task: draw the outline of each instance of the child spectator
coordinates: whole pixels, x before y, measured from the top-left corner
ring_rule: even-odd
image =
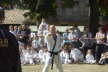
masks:
[[[73,61],[70,60],[70,56],[68,50],[67,49],[63,49],[63,50],[60,54],[61,60],[63,64],[69,64]]]
[[[87,63],[92,64],[96,62],[96,60],[95,60],[91,50],[90,48],[87,52],[85,61],[83,62]]]
[[[44,51],[43,56],[41,62],[41,63],[45,63],[45,62],[47,58],[49,53],[48,52],[47,48],[45,48]]]
[[[39,42],[38,36],[34,36],[36,37],[33,37],[32,44],[32,48],[37,49],[35,50],[39,50],[40,45]]]
[[[77,48],[75,48],[75,44],[72,44],[71,47],[70,58],[74,60],[74,62],[84,61],[83,60],[83,55],[81,51]]]
[[[39,59],[41,63],[43,63],[43,59],[42,61],[44,53],[44,48],[41,48],[39,51]]]

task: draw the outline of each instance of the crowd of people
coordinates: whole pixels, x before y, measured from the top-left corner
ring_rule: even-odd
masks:
[[[60,58],[62,63],[65,64],[80,63],[95,64],[107,64],[108,62],[108,51],[107,47],[108,45],[106,39],[107,41],[107,34],[103,32],[101,27],[100,27],[98,32],[97,32],[95,37],[93,38],[92,34],[89,31],[87,27],[85,27],[83,32],[81,32],[79,28],[76,26],[71,27],[73,28],[67,28],[65,32],[64,33],[60,33],[57,29],[56,33],[61,36],[62,40],[61,39],[60,54]],[[28,64],[37,64],[41,63],[41,64],[45,63],[48,54],[48,50],[47,47],[48,47],[47,43],[45,39],[45,37],[49,32],[49,23],[48,25],[43,18],[42,21],[39,27],[37,32],[33,33],[29,28],[29,25],[25,24],[18,26],[14,26],[10,25],[9,28],[9,32],[10,32],[14,35],[15,35],[17,39],[19,44],[20,56],[21,62],[23,65]]]

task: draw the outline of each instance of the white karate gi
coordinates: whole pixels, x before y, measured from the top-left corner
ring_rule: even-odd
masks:
[[[87,54],[86,56],[86,60],[83,62],[92,64],[96,62],[96,60],[95,60],[93,55],[91,54]]]
[[[52,51],[55,41],[52,36],[52,35],[49,34],[45,36],[45,42],[47,43],[48,51]],[[62,65],[59,55],[58,53],[58,55],[54,55],[54,62],[58,71],[59,72],[63,72]],[[62,44],[61,39],[61,37],[58,33],[57,35],[56,44],[54,49],[53,52],[57,52],[61,50],[60,47],[61,49],[61,42]],[[48,53],[48,56],[46,60],[45,65],[42,72],[48,72],[49,68],[49,65],[52,59],[52,57],[50,57],[50,53]]]
[[[74,47],[71,51],[70,56],[74,61],[75,62],[80,61],[78,60],[82,61],[83,59],[83,55],[79,49],[75,48]]]
[[[28,64],[34,64],[33,58],[32,51],[29,52],[29,51],[25,53],[25,63]]]
[[[40,49],[42,50],[39,50],[39,59],[42,64],[43,62],[42,58],[43,60],[44,50]]]
[[[32,47],[38,49],[40,46],[38,38],[37,40],[33,40],[32,43]]]
[[[67,52],[62,51],[60,54],[60,57],[63,64],[68,64],[72,62],[69,58],[69,53]]]

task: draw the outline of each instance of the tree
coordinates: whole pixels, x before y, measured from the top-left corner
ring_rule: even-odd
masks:
[[[99,10],[97,6],[97,1],[95,0],[89,0],[90,9],[90,13],[89,24],[89,30],[93,35],[94,36],[96,35],[94,34],[98,31],[99,23]]]
[[[5,8],[8,9],[13,9],[15,5],[16,6],[20,0],[0,0],[0,5]]]
[[[108,0],[97,0],[100,13],[101,16],[108,16]]]
[[[29,12],[27,12],[23,15],[26,17],[31,20],[35,22],[40,20],[42,17],[47,18],[50,16],[55,17],[56,15],[56,9],[55,0],[22,0],[21,3],[23,5],[20,5],[24,8],[29,10]]]

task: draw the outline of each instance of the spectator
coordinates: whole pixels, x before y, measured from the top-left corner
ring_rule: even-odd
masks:
[[[83,61],[83,55],[81,51],[77,48],[76,49],[74,44],[71,44],[71,48],[70,57],[73,61],[74,59],[74,63],[75,62]]]
[[[105,46],[104,44],[105,42],[105,33],[103,32],[101,27],[99,27],[98,32],[97,32],[95,37],[96,39],[96,51],[95,56],[97,64],[100,59],[101,55],[101,52],[102,54]]]
[[[90,49],[88,49],[85,60],[84,62],[87,63],[92,64],[96,62],[96,59],[95,61],[94,57],[92,53],[92,50]]]
[[[14,28],[11,24],[9,27],[9,32],[11,32],[14,36]]]
[[[70,55],[67,49],[63,49],[63,51],[61,51],[60,55],[62,63],[65,64],[69,64],[73,61],[70,60]]]
[[[25,24],[23,25],[22,26],[21,36],[20,41],[23,43],[25,50],[27,47],[30,43],[30,38],[31,30],[27,27],[29,26]]]
[[[66,42],[66,44],[70,43],[68,38],[69,32],[68,28],[63,34],[63,46]]]
[[[83,34],[79,39],[81,41],[82,45],[82,47],[81,48],[84,55],[84,59],[89,48],[90,49],[94,50],[93,47],[93,46],[95,42],[95,41],[96,40],[92,39],[92,35],[88,30],[88,28],[85,28]]]
[[[38,36],[34,36],[36,37],[33,37],[32,43],[32,47],[37,50],[39,50],[40,44],[39,45],[39,40]]]

